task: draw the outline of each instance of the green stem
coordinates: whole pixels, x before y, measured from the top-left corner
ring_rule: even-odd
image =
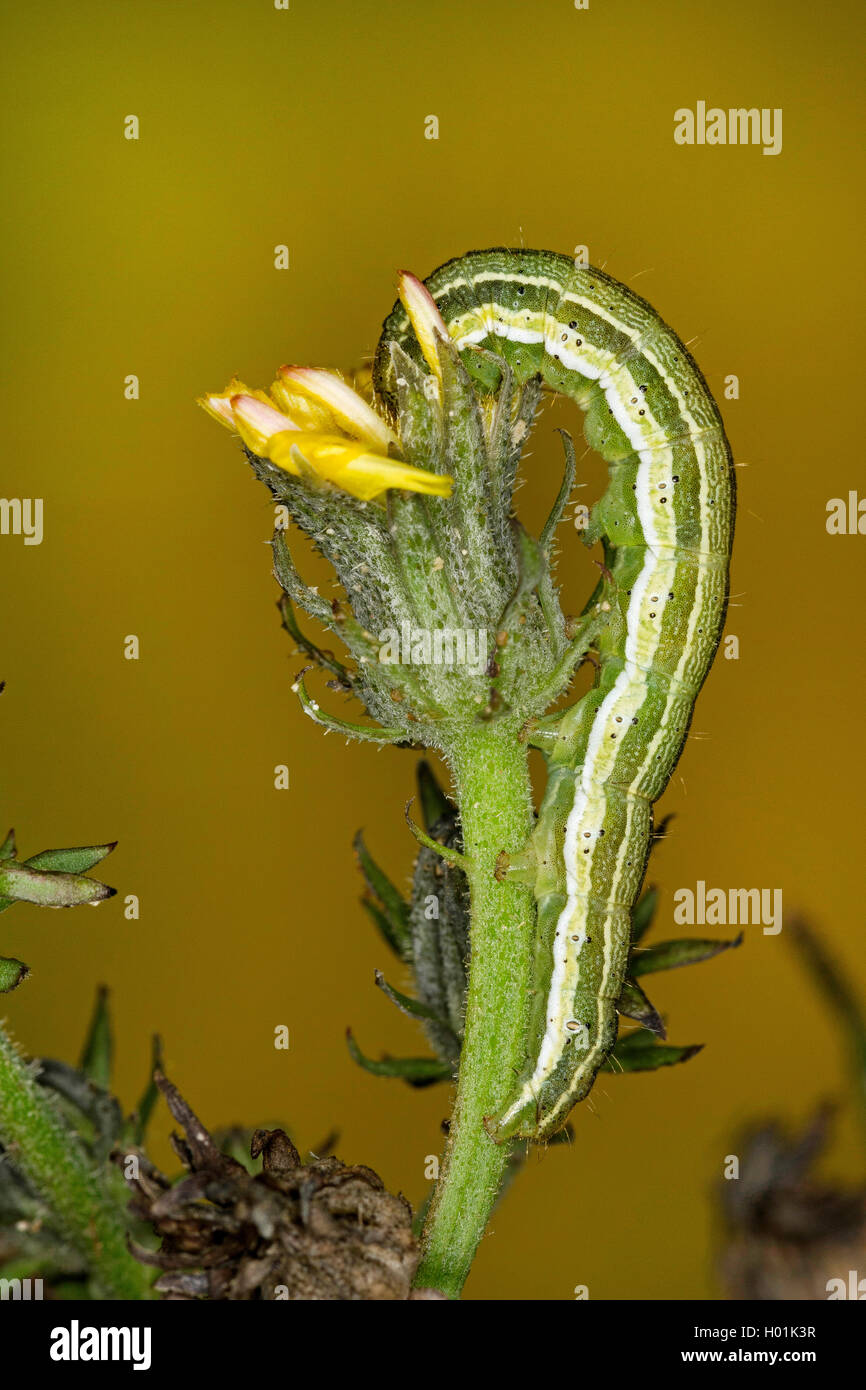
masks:
[[[64,1124],[49,1096],[34,1080],[32,1070],[0,1024],[0,1140],[17,1167],[49,1207],[62,1235],[76,1248],[87,1262],[95,1297],[114,1300],[139,1300],[149,1297],[150,1274],[128,1251],[122,1206],[89,1159],[78,1139]]]
[[[465,1026],[456,1099],[445,1155],[425,1225],[422,1258],[416,1278],[418,1287],[433,1287],[458,1298],[501,1186],[509,1156],[509,1145],[493,1143],[484,1126],[484,1118],[499,1108],[524,1064],[535,902],[528,888],[495,880],[495,866],[500,850],[514,852],[523,847],[532,826],[532,803],[526,746],[517,739],[517,727],[503,720],[487,725],[476,725],[452,741],[447,753],[455,780],[471,896],[471,959]]]

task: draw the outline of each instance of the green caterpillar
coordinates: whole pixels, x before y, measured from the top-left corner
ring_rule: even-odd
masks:
[[[547,387],[573,400],[586,412],[585,437],[610,465],[610,486],[592,511],[586,542],[602,541],[611,602],[610,619],[599,641],[599,672],[593,689],[562,715],[542,721],[532,739],[545,753],[550,777],[527,853],[510,863],[510,873],[532,882],[538,907],[529,1059],[507,1104],[487,1124],[497,1141],[516,1135],[544,1140],[562,1127],[571,1108],[587,1094],[617,1039],[617,1010],[627,970],[632,911],[643,878],[652,835],[652,806],[664,790],[681,753],[696,698],[717,650],[726,608],[735,498],[731,454],[717,407],[695,362],[683,345],[646,302],[606,275],[553,252],[496,249],[468,254],[441,267],[425,282],[466,365],[482,392],[495,390],[500,375],[495,358],[504,359],[521,384],[538,374]],[[386,404],[392,400],[389,343],[396,342],[423,367],[423,358],[404,309],[398,303],[385,323],[374,367],[374,387]]]

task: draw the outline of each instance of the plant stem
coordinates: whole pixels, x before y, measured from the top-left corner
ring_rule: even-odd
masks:
[[[528,888],[496,880],[494,871],[500,850],[514,852],[523,847],[532,827],[532,803],[526,746],[518,741],[516,726],[503,720],[475,726],[454,739],[447,753],[455,780],[471,898],[471,956],[465,1025],[456,1099],[444,1158],[425,1226],[422,1258],[416,1278],[418,1287],[432,1287],[458,1298],[500,1188],[509,1155],[509,1145],[493,1143],[482,1122],[503,1103],[524,1063],[535,902]]]
[[[114,1300],[139,1300],[149,1297],[150,1275],[128,1250],[122,1204],[89,1159],[77,1137],[64,1124],[50,1097],[34,1080],[33,1072],[0,1024],[0,1140],[20,1170],[52,1212],[62,1235],[79,1251],[88,1264],[94,1296]]]

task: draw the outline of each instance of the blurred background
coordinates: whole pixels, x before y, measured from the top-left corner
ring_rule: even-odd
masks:
[[[863,987],[864,537],[827,535],[826,502],[866,486],[853,416],[862,394],[849,364],[863,358],[861,9],[849,0],[826,11],[800,0],[708,4],[494,3],[249,2],[81,3],[29,3],[7,11],[3,82],[15,130],[7,155],[1,272],[7,316],[3,374],[3,496],[44,498],[44,543],[0,536],[4,615],[2,724],[3,808],[25,855],[50,846],[120,840],[103,874],[119,893],[97,912],[45,913],[20,905],[2,919],[2,951],[29,960],[34,976],[2,1008],[28,1050],[75,1060],[98,982],[111,985],[118,1035],[118,1090],[131,1108],[144,1084],[151,1031],[164,1035],[167,1069],[207,1124],[286,1122],[303,1148],[339,1128],[341,1158],[368,1163],[416,1203],[450,1103],[444,1088],[420,1092],[358,1072],[344,1049],[349,1023],[367,1053],[423,1051],[420,1037],[373,986],[373,969],[390,964],[362,909],[350,841],[358,827],[397,883],[406,885],[414,853],[401,810],[414,788],[414,754],[340,744],[303,718],[288,687],[299,665],[280,626],[267,548],[273,510],[234,442],[193,405],[235,373],[266,387],[281,361],[352,368],[373,350],[399,267],[425,275],[450,256],[495,244],[588,249],[592,261],[641,292],[692,347],[722,407],[739,468],[740,501],[727,632],[739,637],[739,660],[718,659],[698,706],[687,750],[659,809],[677,815],[649,870],[663,892],[655,936],[674,936],[673,891],[696,886],[782,888],[786,910],[808,913]],[[800,1121],[841,1079],[836,1034],[785,940],[748,927],[742,950],[651,982],[674,1041],[708,1045],[688,1066],[652,1075],[605,1078],[574,1116],[574,1143],[534,1157],[494,1219],[467,1288],[467,1298],[569,1298],[580,1283],[596,1298],[718,1298],[711,1193],[743,1119],[778,1110]],[[697,103],[784,109],[783,148],[675,146],[673,112]],[[575,413],[556,407],[541,416],[520,501],[526,521],[538,527],[560,479],[559,423],[581,428]],[[564,531],[562,563],[571,609],[580,608],[598,573],[572,532]],[[863,1170],[856,1120],[844,1115],[832,1165],[843,1179]],[[305,579],[326,586],[327,570],[295,545]],[[585,500],[604,487],[597,460],[584,460]],[[169,1160],[165,1111],[160,1112],[157,1158]],[[273,1029],[288,1025],[291,1050],[274,1051]],[[273,788],[278,763],[290,767],[290,790]],[[722,400],[727,375],[739,377],[739,400]],[[139,637],[140,660],[123,659],[127,635]],[[290,269],[274,269],[276,245],[289,246]],[[124,139],[126,116],[139,117],[140,139]],[[123,916],[128,894],[140,898],[139,920]],[[424,139],[427,116],[438,116],[439,140]],[[140,399],[123,396],[128,375],[139,377]]]

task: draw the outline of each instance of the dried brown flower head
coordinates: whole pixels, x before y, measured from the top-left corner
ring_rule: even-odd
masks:
[[[827,1143],[831,1109],[823,1106],[801,1136],[791,1137],[774,1121],[744,1137],[745,1144],[738,1181],[726,1182],[721,1194],[730,1237],[722,1258],[722,1275],[731,1298],[747,1300],[824,1300],[831,1296],[850,1296],[833,1292],[840,1280],[847,1289],[849,1271],[862,1269],[866,1260],[866,1191],[820,1182],[811,1170]]]
[[[174,1185],[138,1151],[138,1177],[128,1179],[136,1214],[151,1224],[162,1243],[158,1252],[135,1247],[138,1258],[163,1270],[155,1288],[169,1300],[407,1300],[418,1259],[409,1202],[386,1191],[380,1177],[365,1165],[346,1165],[334,1157],[316,1158],[305,1164],[291,1140],[281,1129],[255,1131],[251,1146],[251,1157],[263,1159],[261,1172],[251,1174],[242,1164],[222,1151],[176,1089],[159,1071],[155,1079],[184,1135],[172,1135],[172,1144],[188,1172]],[[117,1159],[128,1168],[128,1153]]]

